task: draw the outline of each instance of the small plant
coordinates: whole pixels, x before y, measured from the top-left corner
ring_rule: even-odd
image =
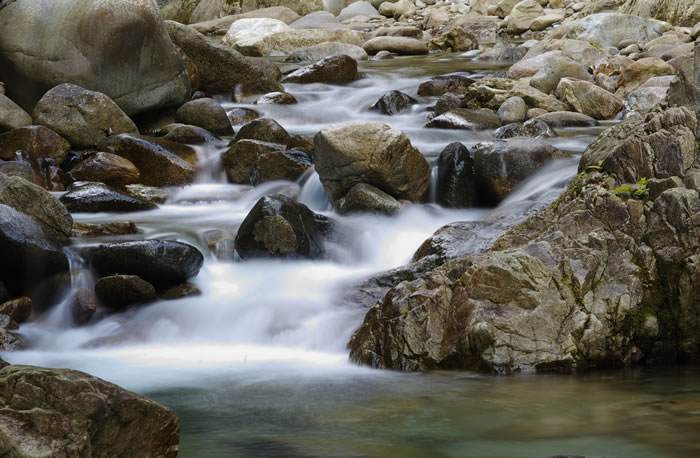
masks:
[[[613,191],[615,195],[626,193],[630,194],[633,198],[642,199],[647,197],[649,190],[647,186],[647,181],[645,177],[642,177],[636,184],[623,186],[617,188]]]

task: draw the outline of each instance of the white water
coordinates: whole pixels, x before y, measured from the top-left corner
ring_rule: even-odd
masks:
[[[30,350],[2,354],[9,362],[81,369],[133,389],[143,390],[173,386],[207,375],[232,372],[282,374],[302,369],[344,374],[348,371],[365,371],[348,363],[346,345],[353,331],[359,326],[367,309],[342,305],[339,299],[346,285],[382,271],[406,264],[420,244],[442,225],[455,221],[493,219],[515,223],[536,203],[553,199],[576,172],[576,158],[552,163],[527,182],[494,212],[474,209],[450,210],[433,205],[414,205],[391,217],[364,214],[340,217],[333,212],[315,172],[303,178],[302,183],[275,182],[253,187],[227,184],[217,166],[222,146],[199,147],[200,158],[207,164],[198,182],[190,186],[172,190],[170,202],[153,211],[125,214],[74,214],[76,220],[88,222],[134,221],[145,238],[177,239],[194,245],[207,255],[204,267],[194,282],[203,292],[201,296],[161,302],[111,316],[85,327],[68,327],[58,316],[66,316],[61,304],[40,319],[22,326],[20,332],[30,344]],[[389,118],[366,110],[383,93],[396,88],[414,96],[418,83],[431,74],[431,66],[394,69],[368,65],[368,77],[345,87],[287,85],[301,103],[292,106],[246,105],[274,118],[291,132],[312,135],[329,123],[356,120],[380,120],[404,131],[431,162],[449,142],[460,141],[468,145],[493,138],[493,131],[474,132],[424,129],[426,103],[404,114]],[[280,191],[341,222],[348,237],[328,247],[329,259],[317,261],[248,261],[220,260],[207,248],[206,237],[211,230],[225,230],[231,235],[260,196]],[[590,131],[582,137],[558,137],[550,141],[569,151],[581,151],[589,140]],[[226,256],[226,246],[216,250]],[[79,241],[94,244],[102,240]]]

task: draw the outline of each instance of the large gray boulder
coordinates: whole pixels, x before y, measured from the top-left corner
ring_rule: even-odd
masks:
[[[694,114],[685,108],[672,108],[625,120],[594,141],[584,155],[579,174],[565,193],[550,206],[504,234],[488,252],[452,259],[414,279],[397,283],[369,312],[349,343],[351,359],[366,365],[404,370],[448,369],[453,368],[502,372],[562,370],[700,360],[700,302],[700,230],[698,226],[700,199],[692,166],[700,165],[700,151],[692,141],[697,124]],[[675,169],[646,167],[657,162],[665,165],[675,159]],[[653,162],[639,161],[641,151]]]
[[[571,105],[578,112],[590,116],[596,119],[612,119],[625,107],[622,99],[589,81],[581,80],[573,78],[561,78],[556,88],[556,93],[560,100],[564,101]]]
[[[31,125],[32,120],[28,113],[6,96],[0,93],[0,133],[5,131]]]
[[[425,158],[411,143],[404,133],[385,124],[377,122],[351,122],[330,126],[321,130],[314,138],[314,163],[323,185],[333,201],[340,199],[357,183],[368,183],[396,198],[418,201],[422,200],[427,192],[430,178],[430,168]]]
[[[647,18],[653,18],[668,22],[676,26],[682,26],[691,27],[700,22],[700,3],[695,0],[628,0],[621,6],[621,11],[629,14]]]
[[[588,41],[604,49],[616,45],[625,40],[633,40],[639,43],[645,43],[660,36],[671,28],[669,24],[653,19],[646,19],[633,15],[614,12],[606,12],[591,15],[564,25],[556,29],[549,36],[553,38],[572,38],[582,41]]]
[[[132,456],[173,458],[177,456],[179,439],[179,422],[175,412],[150,400],[93,376],[78,371],[66,369],[50,369],[30,366],[12,365],[0,369],[0,448],[6,456]]]
[[[81,148],[95,146],[110,135],[123,133],[138,134],[137,127],[112,99],[102,93],[88,90],[76,85],[65,83],[54,87],[41,97],[34,109],[32,116],[37,124],[46,126],[67,139],[74,147]]]
[[[7,83],[8,96],[28,111],[45,92],[58,84],[67,82],[107,94],[129,115],[160,107],[183,103],[189,91],[189,83],[182,60],[169,38],[155,2],[139,0],[106,0],[97,2],[89,0],[19,0],[0,10],[0,79]]]

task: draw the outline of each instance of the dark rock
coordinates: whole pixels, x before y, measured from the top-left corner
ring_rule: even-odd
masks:
[[[388,194],[373,186],[365,183],[359,183],[354,186],[341,198],[337,202],[337,211],[342,214],[356,212],[374,212],[386,214],[392,214],[401,209],[401,203]]]
[[[433,107],[433,111],[434,115],[439,115],[444,113],[461,107],[462,99],[461,97],[455,94],[449,92],[440,96]]]
[[[498,139],[506,139],[516,137],[532,137],[539,138],[556,136],[547,123],[540,119],[534,118],[522,123],[511,123],[501,127],[495,131],[494,136]]]
[[[259,118],[260,114],[254,110],[247,108],[240,107],[236,107],[229,111],[228,115],[230,120],[233,125],[243,125]]]
[[[66,153],[70,148],[70,143],[62,137],[50,129],[43,126],[26,126],[0,135],[0,159],[7,160],[13,160],[17,159],[17,152],[20,151],[26,152],[31,159],[50,158],[54,160],[59,164],[64,160]]]
[[[136,275],[158,287],[169,286],[180,283],[197,275],[203,263],[203,256],[197,249],[184,243],[173,241],[148,240],[144,241],[102,244],[96,247],[89,248],[87,256],[93,268],[102,276],[115,274]]]
[[[99,279],[95,284],[95,293],[98,299],[106,306],[112,309],[118,310],[122,310],[132,305],[152,303],[157,299],[155,287],[150,283],[135,275],[110,275]]]
[[[399,113],[411,105],[417,103],[417,100],[400,91],[394,90],[385,94],[370,107],[370,110],[374,110],[386,115],[394,115]]]
[[[204,143],[209,142],[214,143],[219,139],[214,134],[203,128],[196,126],[177,123],[173,123],[164,126],[157,131],[155,135],[162,136],[164,139],[181,143]]]
[[[473,207],[477,201],[476,190],[476,180],[474,174],[474,161],[466,147],[457,141],[446,146],[440,154],[438,161],[438,166],[436,190],[436,202],[447,207]]]
[[[234,183],[256,185],[262,182],[277,180],[285,180],[294,181],[313,165],[305,152],[297,150],[288,150],[284,144],[262,142],[255,140],[243,139],[235,143],[221,155],[222,164],[230,181]]]
[[[97,378],[81,372],[67,369],[48,369],[28,366],[12,365],[0,370],[0,430],[7,441],[5,450],[11,456],[51,455],[56,456],[143,456],[176,457],[178,448],[179,436],[179,423],[175,412],[143,397]]]
[[[484,108],[478,109],[473,109],[457,108],[437,116],[428,122],[425,127],[430,128],[459,129],[473,130],[476,129],[495,129],[501,126],[501,122],[497,114],[492,110]]]
[[[104,94],[88,90],[73,84],[61,84],[49,90],[37,103],[32,114],[35,123],[46,126],[59,134],[66,139],[76,148],[96,146],[109,135],[125,133],[138,134],[138,129],[131,119],[122,111],[116,103]]]
[[[93,237],[115,235],[128,235],[137,234],[138,230],[136,226],[133,222],[122,222],[115,221],[111,222],[94,224],[82,222],[74,222],[72,230],[71,237],[77,238],[84,237]]]
[[[62,243],[46,234],[41,225],[32,218],[8,206],[0,204],[0,253],[0,277],[12,292],[19,294],[45,277],[58,272],[64,272],[68,270],[68,262],[64,253]]]
[[[233,135],[234,132],[229,119],[225,111],[221,105],[213,99],[207,98],[199,98],[186,103],[179,108],[176,113],[176,120],[181,123],[195,125],[203,128],[215,134],[226,135]]]
[[[545,122],[550,128],[575,127],[591,127],[600,124],[595,119],[582,113],[562,111],[555,112],[551,112],[540,115],[535,118]]]
[[[82,288],[72,291],[67,299],[70,313],[74,323],[80,327],[89,323],[97,310],[97,304],[95,295],[92,291],[85,288]]]
[[[321,258],[324,253],[322,229],[317,222],[318,215],[316,215],[304,205],[296,202],[280,194],[266,196],[260,199],[242,222],[235,239],[236,250],[241,258],[275,257],[280,258]]]
[[[11,320],[21,324],[22,323],[28,320],[32,312],[32,301],[30,297],[23,296],[19,298],[7,301],[0,304],[0,315],[5,315],[9,316]],[[1,294],[0,296],[0,300],[4,300]]]
[[[2,280],[0,280],[0,303],[2,303],[9,299],[9,293],[7,288]]]
[[[324,58],[313,64],[294,71],[283,78],[282,82],[287,83],[299,83],[303,84],[314,83],[339,84],[344,84],[354,81],[358,78],[357,69],[357,61],[351,57],[346,55],[336,55]]]
[[[294,104],[299,103],[293,95],[286,92],[272,92],[264,95],[258,98],[255,102],[255,104]]]
[[[82,161],[70,169],[70,175],[74,180],[81,181],[94,181],[101,182],[109,186],[120,188],[128,184],[133,184],[138,182],[140,177],[139,171],[133,163],[127,159],[112,153],[98,152],[84,156]]]
[[[465,93],[467,88],[475,81],[463,75],[455,74],[451,74],[449,75],[443,75],[431,78],[431,79],[420,84],[418,90],[418,95],[423,96],[440,96],[447,93],[461,94]]]
[[[200,289],[197,286],[190,283],[183,283],[169,288],[159,294],[160,299],[169,300],[174,300],[186,297],[196,296],[200,296],[202,293]]]
[[[273,119],[269,118],[259,118],[245,124],[238,132],[235,138],[235,142],[245,139],[257,140],[263,142],[274,143],[286,145],[290,142],[290,135],[282,126]]]
[[[60,198],[60,202],[71,212],[128,212],[150,210],[157,208],[155,204],[138,199],[111,188],[104,184],[95,182],[77,182],[70,186],[69,191]]]
[[[108,151],[128,159],[139,169],[142,184],[153,186],[176,186],[190,183],[194,179],[196,171],[195,167],[172,152],[157,144],[141,138],[125,134],[108,137],[100,146]]]
[[[42,188],[21,178],[0,175],[0,204],[6,205],[24,213],[33,218],[42,228],[45,232],[58,242],[67,242],[70,236],[73,220],[67,209],[52,195]]]

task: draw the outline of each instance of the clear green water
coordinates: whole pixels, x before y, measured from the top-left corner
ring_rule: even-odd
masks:
[[[527,375],[507,377],[484,376],[466,373],[401,374],[357,369],[316,373],[291,370],[289,374],[274,376],[266,372],[223,376],[191,386],[146,394],[178,411],[182,424],[181,456],[190,457],[331,457],[551,456],[567,455],[638,457],[700,457],[700,368],[657,368],[653,370],[620,371],[582,375]]]

